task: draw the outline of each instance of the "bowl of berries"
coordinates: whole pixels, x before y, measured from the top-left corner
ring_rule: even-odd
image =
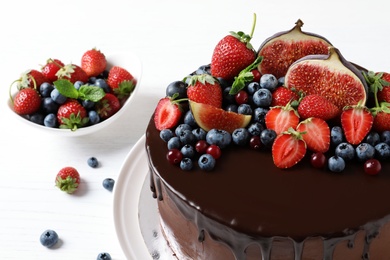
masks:
[[[10,84],[8,106],[13,114],[23,122],[35,128],[67,136],[78,136],[93,133],[111,124],[124,113],[132,102],[139,88],[142,72],[142,65],[137,55],[129,52],[106,55],[98,49],[94,48],[85,52],[79,57],[80,63],[64,63],[61,59],[49,58],[44,65],[39,68],[33,68],[21,73],[20,77]]]

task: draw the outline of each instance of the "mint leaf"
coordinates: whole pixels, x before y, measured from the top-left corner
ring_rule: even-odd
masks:
[[[65,79],[59,79],[53,83],[58,91],[64,96],[69,98],[73,98],[75,99],[79,98],[79,92],[69,80]]]
[[[86,85],[82,85],[79,90],[79,98],[85,100],[89,100],[93,102],[96,102],[102,99],[105,95],[105,93],[103,89],[97,86]]]
[[[229,94],[234,95],[244,88],[246,83],[252,81],[253,79],[253,74],[251,71],[257,67],[261,62],[263,58],[262,56],[258,56],[253,63],[248,66],[248,67],[241,71],[237,77],[235,77],[232,87],[229,93]]]

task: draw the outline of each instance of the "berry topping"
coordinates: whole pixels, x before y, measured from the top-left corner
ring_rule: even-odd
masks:
[[[346,140],[353,145],[356,145],[362,142],[363,140],[370,131],[374,120],[373,116],[369,110],[364,106],[359,104],[355,106],[348,107],[344,109],[341,115],[341,124]]]
[[[305,156],[306,152],[306,145],[304,141],[300,132],[296,131],[289,127],[288,131],[284,132],[277,136],[273,144],[272,149],[272,155],[274,163],[278,168],[289,168],[297,164]]]
[[[155,125],[158,130],[164,130],[162,129],[172,128],[177,125],[181,117],[182,113],[178,104],[178,103],[171,98],[165,97],[167,98],[162,98],[158,103],[154,113],[154,121]]]

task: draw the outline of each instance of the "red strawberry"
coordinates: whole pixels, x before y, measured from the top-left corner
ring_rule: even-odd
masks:
[[[56,73],[65,65],[58,59],[49,59],[46,63],[42,68],[41,70],[43,75],[47,78],[50,83],[52,83],[58,79],[58,78],[56,75]]]
[[[266,128],[270,129],[275,131],[277,135],[281,134],[282,132],[287,131],[290,127],[295,129],[299,122],[299,117],[294,109],[288,104],[287,106],[279,107],[280,106],[270,108],[265,117],[265,120]]]
[[[390,104],[390,73],[383,72],[382,75],[381,79],[387,82],[388,83],[384,85],[380,91],[379,89],[377,95],[378,99],[378,102],[389,102]]]
[[[296,130],[302,133],[302,137],[306,144],[308,149],[314,152],[318,152],[323,153],[327,152],[329,150],[330,142],[330,129],[326,121],[322,119],[313,117],[304,120],[299,123]]]
[[[256,58],[256,53],[253,47],[250,43],[253,34],[256,18],[253,24],[251,35],[244,34],[243,32],[231,32],[231,35],[227,35],[218,42],[213,52],[211,63],[211,74],[215,77],[220,77],[226,80],[231,80],[236,76],[244,69],[254,62]]]
[[[32,88],[39,89],[40,85],[43,83],[48,81],[48,79],[44,76],[42,72],[33,69],[27,72],[28,84],[27,86]]]
[[[36,112],[40,109],[41,103],[41,99],[38,93],[35,89],[31,88],[23,88],[17,92],[13,100],[14,111],[18,114],[21,115],[25,115],[32,114]]]
[[[80,182],[80,177],[79,172],[73,167],[68,167],[70,166],[62,168],[58,173],[57,173],[55,181],[56,186],[61,190],[65,192],[70,194],[74,192],[78,189]]]
[[[285,106],[290,102],[299,100],[299,98],[298,94],[291,90],[283,86],[276,88],[274,92],[272,94],[272,99],[271,106]]]
[[[79,66],[74,64],[68,64],[64,66],[59,70],[57,71],[56,75],[58,78],[67,79],[72,83],[75,83],[76,81],[80,81],[84,83],[87,83],[89,78],[85,71]]]
[[[364,106],[358,104],[358,105],[345,108],[341,114],[341,125],[345,135],[347,141],[353,145],[361,143],[365,137],[369,132],[371,130],[374,118],[370,111]]]
[[[94,48],[93,49],[86,51],[83,55],[81,59],[81,68],[85,71],[89,78],[90,77],[95,77],[102,73],[106,68],[107,64],[107,61],[105,56],[101,51]]]
[[[373,128],[373,129],[379,132],[382,132],[386,130],[390,130],[390,103],[385,102],[381,102],[380,107],[373,108],[372,110],[374,115]]]
[[[302,138],[301,132],[296,131],[289,127],[289,130],[277,136],[272,146],[272,153],[274,164],[279,168],[290,168],[296,164],[305,156],[306,152],[306,145]]]
[[[112,90],[120,99],[126,96],[130,95],[130,94],[133,90],[136,84],[136,80],[130,72],[123,68],[118,66],[113,66],[110,70],[108,75],[107,82],[110,87]]]
[[[157,129],[160,130],[167,129],[175,127],[178,123],[182,115],[182,112],[177,102],[168,97],[159,100],[154,113],[154,122]]]
[[[121,107],[120,101],[119,100],[114,94],[110,93],[106,93],[104,97],[102,99],[98,101],[96,105],[97,109],[97,113],[98,113],[100,118],[104,120],[110,117],[116,113],[117,112],[118,112]]]
[[[320,118],[326,121],[332,119],[336,117],[340,114],[340,109],[334,104],[321,95],[312,94],[307,96],[303,97],[298,106],[298,113],[302,119],[310,118],[311,117],[315,117]]]
[[[60,125],[60,128],[70,129],[74,131],[78,128],[84,126],[88,121],[86,109],[76,100],[74,99],[70,99],[60,106],[57,112],[57,119]]]
[[[219,83],[215,78],[210,75],[206,74],[200,75],[195,75],[190,78],[189,85],[187,89],[187,95],[190,100],[198,103],[202,103],[207,104],[220,108],[222,105],[222,91],[221,87]]]

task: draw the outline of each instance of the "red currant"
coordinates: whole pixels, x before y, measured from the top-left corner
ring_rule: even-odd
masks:
[[[325,166],[326,162],[326,156],[322,153],[318,152],[311,154],[311,165],[316,168],[323,168]]]
[[[200,140],[196,143],[195,148],[195,149],[198,153],[202,154],[206,153],[206,151],[208,147],[208,143],[204,140]]]
[[[381,170],[381,162],[376,159],[368,159],[364,164],[364,169],[367,174],[372,175],[377,175]]]
[[[258,150],[262,149],[261,148],[262,143],[261,142],[260,136],[252,136],[249,143],[251,149]]]
[[[238,105],[243,104],[249,103],[248,102],[248,98],[249,100],[248,93],[246,91],[242,90],[240,90],[235,96],[235,100]]]
[[[213,144],[211,145],[207,148],[207,149],[206,153],[211,155],[214,159],[218,159],[221,155],[221,150],[219,146],[214,144]]]
[[[179,164],[181,161],[183,157],[182,152],[181,154],[180,150],[176,149],[172,149],[168,151],[167,156],[167,160],[172,164]]]

